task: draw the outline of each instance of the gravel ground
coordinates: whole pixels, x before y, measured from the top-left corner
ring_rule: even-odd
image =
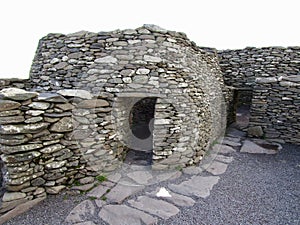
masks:
[[[197,203],[192,207],[186,207],[182,208],[179,214],[164,221],[160,220],[158,224],[190,225],[229,224],[289,224],[296,225],[300,224],[300,146],[290,145],[285,145],[278,155],[259,155],[234,153],[234,160],[229,166],[226,172],[222,175],[217,185],[215,185],[209,197],[205,199],[197,198]],[[31,210],[4,224],[9,225],[62,225],[63,221],[71,210],[87,196],[65,196],[62,194],[57,196],[51,196],[46,200]],[[99,220],[97,224],[105,224]]]

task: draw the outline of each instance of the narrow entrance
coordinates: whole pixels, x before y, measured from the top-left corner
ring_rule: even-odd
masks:
[[[130,112],[129,117],[129,123],[130,129],[132,133],[130,140],[129,139],[130,144],[125,161],[129,164],[146,165],[152,165],[153,139],[153,126],[154,122],[155,106],[157,98],[153,97],[147,97],[142,99],[135,103]]]
[[[243,129],[247,127],[248,127],[250,115],[250,111],[252,98],[252,89],[239,89],[236,94],[235,97],[235,108],[236,116],[235,121],[238,128]]]

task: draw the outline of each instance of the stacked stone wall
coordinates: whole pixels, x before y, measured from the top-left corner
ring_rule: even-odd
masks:
[[[300,76],[279,76],[281,77],[263,78],[257,78],[254,88],[251,109],[251,114],[249,128],[249,135],[264,137],[268,139],[272,139],[276,141],[298,144],[300,143]]]
[[[239,89],[247,89],[251,90],[255,84],[255,79],[262,77],[270,77],[283,76],[300,75],[300,47],[294,46],[296,47],[267,47],[261,48],[249,47],[244,49],[236,50],[222,50],[217,52],[219,59],[220,66],[222,70],[224,77],[224,81],[226,85],[235,87]]]

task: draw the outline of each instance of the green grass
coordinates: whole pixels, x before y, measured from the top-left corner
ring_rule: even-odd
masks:
[[[96,176],[96,180],[101,183],[102,182],[107,181],[108,180],[106,176],[102,175],[98,175],[100,176]]]
[[[106,196],[102,196],[100,199],[103,201],[106,201],[107,199],[107,197]]]
[[[92,200],[96,200],[97,198],[98,197],[90,196],[89,199]]]

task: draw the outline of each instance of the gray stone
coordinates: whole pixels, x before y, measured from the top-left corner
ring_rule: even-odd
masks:
[[[74,186],[70,189],[73,190],[84,191],[88,191],[92,189],[97,184],[95,183],[88,183],[90,184],[86,184],[78,186]],[[95,197],[94,195],[93,197]]]
[[[262,127],[260,126],[252,126],[254,127],[249,127],[247,131],[248,131],[248,135],[250,136],[259,137],[263,137],[264,133]]]
[[[68,162],[64,160],[65,161],[59,161],[59,162],[57,161],[46,164],[45,167],[47,169],[57,169],[62,167]]]
[[[35,97],[39,94],[36,92],[32,92],[26,91],[22,89],[16,88],[5,88],[7,89],[2,89],[0,92],[0,96],[4,97],[5,98],[18,101],[24,101]],[[0,108],[2,108],[1,106]],[[3,111],[2,109],[1,111]]]
[[[86,221],[84,222],[73,224],[74,225],[97,225],[91,221]]]
[[[62,96],[58,94],[54,93],[40,93],[38,97],[38,100],[41,101],[51,102],[58,103],[64,103],[68,101]]]
[[[229,146],[217,144],[213,146],[212,150],[216,153],[227,154],[231,153],[236,152],[236,150]]]
[[[256,82],[259,83],[260,83],[264,84],[277,82],[279,80],[275,77],[269,77],[267,78],[256,78]]]
[[[145,68],[141,68],[137,70],[136,73],[136,74],[141,75],[146,75],[150,73],[150,70]]]
[[[202,168],[201,168],[197,166],[188,166],[190,167],[183,168],[183,172],[184,174],[193,175],[197,175],[201,173],[203,171]]]
[[[85,184],[93,183],[95,179],[94,177],[85,177],[83,178],[82,178],[79,180],[80,184],[84,185]]]
[[[49,194],[57,194],[62,191],[62,190],[66,188],[66,186],[62,185],[58,185],[60,186],[46,187],[46,192]]]
[[[21,113],[21,111],[19,110],[10,110],[6,111],[0,111],[0,117],[13,116],[22,114]]]
[[[166,33],[169,32],[165,29],[153,24],[145,24],[142,26],[149,30],[155,32],[162,33]]]
[[[60,144],[54,144],[56,145],[52,145],[45,147],[39,151],[45,154],[50,154],[58,151],[64,148],[64,146]]]
[[[65,222],[70,223],[77,223],[86,221],[87,219],[95,214],[96,210],[96,209],[93,203],[89,200],[85,200],[75,207],[69,214],[65,220]]]
[[[260,146],[255,143],[248,140],[245,140],[243,145],[240,151],[241,152],[245,153],[260,154],[275,154],[278,152],[276,151],[271,149],[267,149]]]
[[[37,133],[41,131],[42,130],[46,129],[48,127],[49,123],[40,122],[42,123],[29,124],[11,125],[4,125],[0,126],[0,134],[21,134],[26,133],[24,134],[31,133]]]
[[[19,108],[21,105],[21,104],[15,101],[7,100],[1,100],[0,98],[0,111],[5,111]]]
[[[235,159],[233,157],[229,157],[222,155],[217,155],[215,159],[222,162],[226,163],[230,163]]]
[[[99,58],[95,60],[95,63],[108,64],[114,64],[118,62],[118,59],[115,58],[111,56],[107,56],[105,57]]]
[[[96,108],[109,106],[109,104],[106,100],[100,99],[93,99],[89,100],[84,100],[80,102],[77,106],[78,108],[82,108],[91,109]]]
[[[64,117],[50,127],[50,131],[59,132],[68,132],[73,130],[73,119],[70,117]]]
[[[37,149],[41,148],[44,146],[41,144],[24,144],[26,145],[10,146],[3,146],[1,147],[1,151],[6,154],[10,154],[24,152]]]
[[[60,70],[58,69],[63,69],[69,65],[69,64],[65,62],[61,62],[59,63],[54,66],[56,70],[57,69]]]
[[[91,190],[87,195],[87,196],[94,197],[98,198],[99,199],[104,195],[109,192],[110,188],[111,187],[104,186],[100,184],[99,185]]]
[[[1,125],[6,124],[12,124],[24,122],[25,120],[24,116],[9,116],[7,117],[0,117],[0,123]]]
[[[182,194],[186,196],[195,196],[203,198],[207,198],[210,194],[210,190],[212,190],[213,186],[218,183],[219,177],[217,176],[210,176],[206,177],[202,176],[193,176],[192,178],[177,185],[178,184],[170,184],[169,187],[171,190],[177,193]]]
[[[93,95],[89,92],[85,90],[75,89],[65,89],[63,90],[59,90],[57,93],[63,96],[70,97],[78,97],[84,99],[92,99],[93,97]]]
[[[137,183],[140,184],[145,185],[149,184],[149,182],[153,177],[151,173],[147,171],[137,171],[129,173],[126,175]]]
[[[220,175],[226,172],[228,165],[220,162],[214,161],[207,167],[209,168],[206,168],[206,172],[207,171],[212,174],[215,175]]]
[[[112,188],[110,192],[106,195],[108,203],[109,202],[114,203],[118,203],[118,204],[122,203],[125,199],[134,194],[140,191],[145,187],[143,186],[130,186],[121,184],[117,184],[114,188]]]
[[[145,224],[148,225],[155,224],[157,223],[157,219],[152,216],[141,211],[136,209],[134,209],[125,205],[105,205],[101,210],[99,214],[99,217],[109,224],[112,225],[141,225]]]
[[[134,200],[129,200],[128,202],[131,206],[136,208],[150,213],[154,215],[158,216],[163,219],[167,219],[175,215],[179,212],[179,209],[175,206],[169,203],[162,200],[159,200],[147,197],[148,196],[139,196],[136,201]]]
[[[147,83],[149,79],[148,76],[138,75],[137,75],[133,77],[133,81],[134,83],[145,84]]]
[[[2,199],[3,202],[7,202],[16,200],[21,199],[26,197],[26,194],[21,192],[5,192]]]
[[[39,116],[37,117],[32,117],[28,119],[27,119],[23,122],[28,123],[35,123],[43,121],[43,117]]]
[[[50,106],[50,104],[46,102],[34,102],[30,104],[29,103],[29,107],[34,108],[32,109],[44,110],[48,109]]]
[[[144,55],[144,60],[148,62],[150,62],[157,63],[162,62],[162,59],[159,57],[148,55]]]

